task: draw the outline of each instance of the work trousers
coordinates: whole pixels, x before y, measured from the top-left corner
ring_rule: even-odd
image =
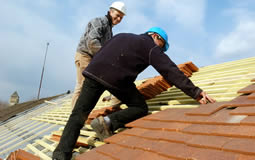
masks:
[[[62,157],[59,155],[64,155],[68,158],[63,159],[67,159],[72,155],[72,151],[74,147],[78,137],[80,133],[80,129],[82,128],[90,113],[96,104],[102,93],[107,90],[128,106],[128,108],[115,112],[109,115],[112,130],[114,131],[119,128],[124,127],[125,124],[137,119],[148,114],[148,107],[142,94],[136,88],[135,84],[130,85],[127,89],[123,90],[117,90],[108,88],[94,80],[86,77],[83,85],[81,93],[69,118],[64,130],[59,144],[55,150],[53,156],[55,158]]]
[[[74,91],[72,98],[71,105],[73,109],[74,107],[74,106],[80,94],[83,84],[83,83],[85,79],[83,75],[82,76],[83,69],[84,71],[86,67],[87,67],[90,62],[92,58],[92,57],[87,54],[82,54],[78,52],[76,52],[75,58],[76,74],[76,83]]]

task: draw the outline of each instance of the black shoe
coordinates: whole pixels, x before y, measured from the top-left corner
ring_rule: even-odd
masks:
[[[107,138],[113,135],[113,134],[109,127],[104,120],[105,119],[101,116],[97,118],[96,118],[93,120],[92,120],[91,124],[90,124],[93,129],[96,133],[99,139],[102,141]]]

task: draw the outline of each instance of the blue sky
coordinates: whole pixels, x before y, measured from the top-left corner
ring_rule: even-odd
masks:
[[[10,96],[14,91],[18,92],[21,102],[27,101],[37,97],[44,56],[47,42],[50,43],[48,50],[44,75],[41,91],[41,97],[51,96],[73,90],[75,83],[76,72],[74,62],[74,58],[76,47],[88,21],[93,18],[105,15],[113,0],[14,0],[8,1],[4,0],[0,0],[0,100],[7,102]],[[121,32],[129,32],[139,34],[144,32],[153,26],[160,26],[168,33],[169,37],[170,49],[165,53],[177,64],[183,63],[187,61],[191,61],[199,67],[231,61],[254,56],[255,44],[255,0],[150,0],[122,0],[126,3],[127,9],[127,15],[120,24],[113,28],[114,35]],[[139,75],[138,79],[152,77],[159,74],[152,67],[148,67],[143,73]]]

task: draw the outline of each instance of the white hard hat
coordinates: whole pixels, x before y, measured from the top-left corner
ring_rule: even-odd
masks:
[[[125,15],[126,15],[126,8],[124,3],[120,1],[115,1],[117,2],[113,2],[110,7],[111,8],[113,8],[121,12]]]

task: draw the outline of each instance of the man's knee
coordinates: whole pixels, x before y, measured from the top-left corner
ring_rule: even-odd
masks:
[[[140,112],[142,116],[144,116],[148,114],[148,107],[146,103],[142,104],[139,108],[140,108]]]
[[[79,126],[79,127],[83,127],[85,122],[87,119],[88,115],[81,112],[77,112],[76,110],[73,110],[71,115],[70,116],[69,120],[72,122],[70,123],[72,123]]]

